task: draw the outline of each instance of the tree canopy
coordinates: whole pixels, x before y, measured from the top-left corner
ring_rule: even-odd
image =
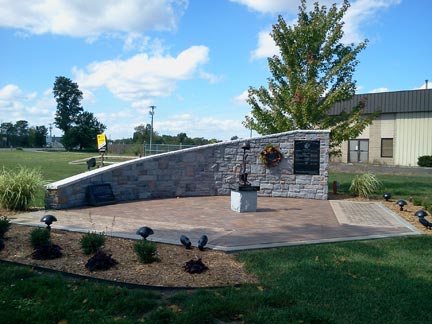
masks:
[[[247,101],[251,106],[251,116],[246,116],[244,124],[247,128],[252,129],[263,135],[286,131],[301,129],[331,129],[330,146],[334,155],[340,152],[338,148],[343,141],[357,136],[372,122],[376,115],[363,116],[362,113],[365,103],[361,102],[349,112],[343,112],[337,116],[330,116],[329,111],[335,103],[350,99],[355,93],[357,83],[353,79],[353,74],[358,63],[357,55],[366,47],[367,40],[356,45],[352,44],[346,45],[342,43],[343,31],[343,18],[350,5],[348,0],[344,0],[339,9],[334,3],[328,10],[326,6],[321,6],[316,2],[312,11],[307,12],[306,0],[302,0],[299,9],[297,24],[289,27],[282,16],[278,16],[278,22],[274,25],[270,34],[279,50],[279,55],[268,58],[269,69],[272,75],[268,80],[268,87],[249,88]]]
[[[77,120],[79,114],[83,112],[83,109],[80,102],[83,98],[83,93],[79,89],[78,84],[63,76],[58,76],[55,81],[53,91],[54,97],[57,103],[57,108],[55,116],[55,125],[62,131],[66,132],[73,127]]]
[[[92,113],[85,111],[81,105],[81,101],[83,97],[83,93],[79,89],[78,84],[63,76],[58,76],[54,84],[53,93],[57,103],[57,108],[55,118],[55,125],[64,132],[62,143],[68,151],[76,147],[82,148],[95,149],[97,134],[102,133],[106,128],[105,124],[100,123]]]

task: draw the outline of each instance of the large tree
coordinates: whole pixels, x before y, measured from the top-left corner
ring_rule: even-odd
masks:
[[[81,105],[81,101],[83,98],[83,93],[79,89],[78,84],[74,82],[68,78],[61,76],[57,76],[54,84],[53,91],[54,97],[57,103],[57,108],[55,116],[55,124],[58,128],[64,132],[66,132],[75,125],[79,114],[83,112],[83,109]]]
[[[79,88],[78,84],[63,76],[58,76],[54,84],[53,93],[57,103],[57,109],[55,117],[55,125],[64,132],[62,143],[68,151],[77,147],[91,149],[96,149],[96,142],[97,134],[101,133],[106,129],[105,125],[99,122],[93,114],[84,110],[80,103],[84,95]]]
[[[337,102],[350,99],[355,93],[356,83],[353,79],[353,74],[358,63],[357,56],[366,46],[367,40],[356,45],[352,44],[343,44],[343,18],[350,5],[348,0],[344,0],[339,9],[335,3],[328,9],[316,2],[312,11],[307,12],[306,0],[302,0],[300,5],[297,23],[289,27],[282,16],[278,16],[278,22],[272,28],[271,36],[279,49],[279,54],[268,59],[269,69],[272,75],[268,80],[268,89],[262,86],[258,89],[250,87],[248,91],[248,103],[252,106],[251,116],[245,116],[244,126],[263,134],[268,134],[299,129],[331,129],[330,146],[334,155],[340,152],[338,148],[343,141],[357,136],[372,122],[376,115],[363,116],[362,112],[365,103],[363,101],[349,112],[344,112],[337,116],[331,116],[327,113]]]
[[[106,126],[98,121],[96,117],[90,112],[85,111],[78,115],[76,121],[76,125],[71,128],[67,131],[64,134],[62,142],[65,147],[69,149],[76,148],[97,149],[96,145],[97,141],[97,134],[103,133],[106,128]]]

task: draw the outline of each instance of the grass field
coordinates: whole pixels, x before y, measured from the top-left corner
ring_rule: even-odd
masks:
[[[11,169],[21,166],[38,169],[41,171],[44,181],[48,183],[60,180],[87,171],[87,165],[84,160],[99,155],[96,153],[61,152],[33,151],[11,150],[0,150],[0,167]],[[36,207],[44,206],[44,190],[42,189],[36,196],[36,201],[34,201],[32,205]],[[107,157],[106,162],[118,161],[122,161],[125,159],[115,159]],[[72,164],[71,162],[77,161],[83,160],[82,164]],[[100,163],[99,158],[97,163]]]
[[[62,324],[87,323],[292,323],[432,323],[432,314],[426,305],[432,297],[432,234],[412,237],[301,246],[237,253],[236,257],[244,263],[247,269],[259,277],[259,284],[217,289],[206,289],[165,293],[157,291],[122,288],[105,284],[97,284],[81,280],[75,281],[54,275],[42,274],[27,267],[18,267],[0,263],[0,323],[53,323]],[[5,152],[0,150],[0,164],[9,169],[18,164],[40,167],[46,179],[57,180],[86,170],[86,166],[68,165],[69,161],[78,159],[76,154],[60,153]],[[378,175],[385,189],[402,198],[417,197],[431,197],[432,187],[431,178],[422,176]],[[354,174],[330,173],[329,185],[335,180],[341,183],[340,190],[346,191]]]
[[[237,257],[246,264],[247,268],[258,276],[260,284],[227,288],[165,293],[140,289],[121,288],[110,285],[68,280],[59,276],[43,275],[27,267],[19,267],[0,264],[0,323],[10,324],[19,323],[63,323],[67,324],[96,323],[390,323],[432,323],[432,315],[428,308],[423,306],[431,299],[432,271],[430,266],[432,237],[428,236],[301,246],[239,253]]]

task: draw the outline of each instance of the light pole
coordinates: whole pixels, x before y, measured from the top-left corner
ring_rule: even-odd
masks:
[[[149,113],[151,116],[151,124],[150,141],[150,145],[149,149],[151,155],[152,152],[152,143],[153,127],[154,110],[157,107],[153,105],[152,105],[148,107],[152,110],[150,110]]]

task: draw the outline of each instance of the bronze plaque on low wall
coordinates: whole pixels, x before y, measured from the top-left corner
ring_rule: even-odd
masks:
[[[294,174],[315,175],[319,175],[320,163],[320,141],[318,140],[311,141],[305,140],[296,140],[294,146]]]
[[[99,206],[111,204],[115,204],[116,200],[112,190],[111,185],[107,183],[102,183],[104,184],[99,184],[89,185],[88,188],[87,196],[89,205],[95,206]]]

